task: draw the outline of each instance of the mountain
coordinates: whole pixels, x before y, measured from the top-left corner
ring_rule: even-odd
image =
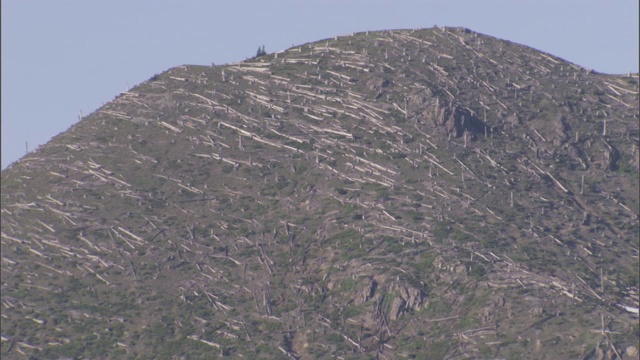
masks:
[[[421,359],[506,358],[569,359],[636,358],[638,352],[639,222],[639,133],[638,74],[604,75],[531,48],[457,27],[356,33],[310,43],[236,63],[219,66],[179,66],[156,75],[114,99],[2,172],[1,297],[2,359],[196,359],[227,358],[264,359]]]

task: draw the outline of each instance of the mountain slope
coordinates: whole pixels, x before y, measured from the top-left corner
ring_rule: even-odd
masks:
[[[638,343],[638,250],[639,244],[638,77],[599,74],[530,48],[456,27],[359,33],[310,43],[236,64],[220,66],[180,66],[159,74],[113,100],[2,173],[2,358],[59,358],[209,358],[213,357],[278,358],[511,358],[588,358],[632,354]]]

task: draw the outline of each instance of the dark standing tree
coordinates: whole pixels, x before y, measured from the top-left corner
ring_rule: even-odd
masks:
[[[266,53],[264,45],[262,47],[258,47],[258,49],[256,53],[256,57],[258,57],[266,55],[268,53]]]

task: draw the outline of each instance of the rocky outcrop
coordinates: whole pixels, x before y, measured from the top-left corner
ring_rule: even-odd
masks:
[[[472,135],[482,133],[484,133],[485,125],[482,121],[478,119],[468,110],[456,105],[447,103],[438,99],[428,105],[416,114],[418,122],[424,127],[426,132],[438,134],[446,136],[461,137],[467,133]]]
[[[367,302],[374,297],[378,284],[372,277],[367,277],[358,282],[353,300],[355,305],[357,306]]]
[[[394,294],[395,296],[391,303],[388,314],[390,320],[395,320],[410,311],[418,311],[424,303],[425,305],[426,295],[422,290],[407,284],[392,284],[390,288],[390,293]]]

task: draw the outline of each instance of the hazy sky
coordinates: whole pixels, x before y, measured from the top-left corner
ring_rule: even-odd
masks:
[[[30,151],[77,122],[79,111],[87,115],[115,97],[119,93],[169,68],[183,64],[220,64],[243,60],[254,55],[258,47],[264,44],[267,52],[282,50],[291,46],[358,31],[439,26],[463,26],[478,32],[527,45],[558,56],[584,67],[607,73],[639,72],[638,0],[339,0],[107,0],[2,0],[1,19],[2,143],[2,169],[26,154],[25,141]]]

